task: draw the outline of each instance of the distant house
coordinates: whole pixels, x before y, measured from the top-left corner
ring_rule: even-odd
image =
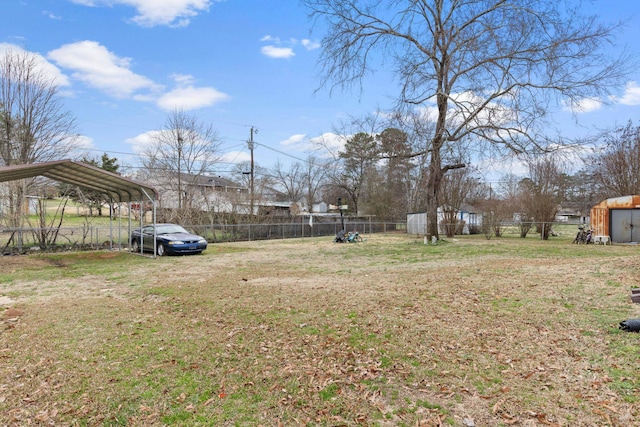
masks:
[[[479,230],[482,224],[482,212],[478,209],[471,205],[466,203],[462,203],[459,209],[458,216],[458,220],[464,221],[464,225],[463,234],[470,234],[473,229]]]
[[[474,228],[480,229],[482,222],[482,212],[467,203],[462,203],[456,214],[456,218],[464,223],[462,234],[470,234]],[[407,214],[407,233],[421,235],[427,234],[427,216],[426,212],[420,212],[416,213],[411,213]],[[439,225],[445,220],[444,209],[440,206],[438,209],[438,216],[439,232],[444,234],[446,232]]]
[[[329,210],[329,206],[327,203],[320,201],[322,202],[317,202],[313,204],[313,213],[327,213]]]
[[[578,210],[570,208],[565,208],[561,207],[556,215],[556,220],[559,222],[563,222],[571,224],[583,224],[589,222],[589,217],[583,214]]]
[[[264,187],[256,188],[252,199],[250,189],[243,185],[223,177],[204,175],[193,175],[183,174],[181,185],[183,189],[182,199],[184,206],[189,206],[194,209],[224,213],[250,214],[253,202],[253,215],[259,215],[281,217],[290,217],[308,213],[308,208],[303,202],[291,201],[287,194],[272,187]],[[156,179],[152,183],[160,194],[160,208],[173,209],[178,207],[180,199],[177,191],[177,184],[174,179],[168,184]],[[322,201],[313,204],[313,213],[328,213],[328,205]]]
[[[159,204],[161,208],[172,209],[177,208],[182,200],[182,205],[205,211],[230,212],[237,211],[247,197],[249,190],[242,185],[228,179],[217,176],[182,174],[181,179],[182,194],[178,194],[176,178],[166,181],[154,179],[149,183],[154,186],[160,194]]]

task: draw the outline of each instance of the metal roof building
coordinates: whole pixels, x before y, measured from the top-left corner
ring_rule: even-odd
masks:
[[[607,199],[592,208],[590,214],[590,225],[593,231],[594,236],[607,236],[610,241],[616,243],[623,243],[640,242],[640,195],[625,196]]]
[[[40,163],[17,165],[0,168],[0,183],[9,181],[42,176],[58,181],[97,191],[105,194],[114,202],[150,201],[155,202],[158,198],[158,193],[153,187],[139,183],[121,176],[87,164],[70,160],[60,160]]]
[[[87,164],[70,160],[59,160],[48,162],[18,165],[0,168],[0,182],[5,182],[42,176],[57,181],[96,191],[105,194],[112,203],[150,202],[152,206],[154,224],[156,220],[156,206],[159,195],[155,188]],[[129,215],[129,228],[131,228],[131,219]]]

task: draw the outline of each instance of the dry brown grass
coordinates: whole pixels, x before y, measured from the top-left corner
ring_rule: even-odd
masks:
[[[212,245],[205,255],[153,260],[107,252],[48,256],[0,257],[0,296],[10,297],[23,315],[0,323],[0,425],[224,425],[539,426],[640,426],[639,336],[617,330],[618,321],[639,316],[638,306],[630,303],[629,288],[636,287],[640,263],[635,246],[575,246],[568,240],[549,242],[511,238],[489,240],[469,236],[433,247],[407,235],[372,236],[363,244],[335,244],[326,238]]]

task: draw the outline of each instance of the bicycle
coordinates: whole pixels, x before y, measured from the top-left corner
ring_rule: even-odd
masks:
[[[347,242],[351,243],[358,242],[363,242],[363,238],[360,236],[358,232],[354,230],[353,232],[349,231],[347,237]]]
[[[586,244],[593,243],[592,240],[592,231],[588,226],[585,230],[585,227],[581,226],[580,226],[577,234],[574,240],[573,241],[574,244]]]

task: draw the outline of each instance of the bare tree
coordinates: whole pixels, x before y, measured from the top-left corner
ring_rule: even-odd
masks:
[[[593,176],[602,193],[612,197],[640,194],[640,127],[633,126],[630,121],[626,126],[604,136],[606,143],[603,151],[593,156],[590,160]]]
[[[404,153],[403,156],[411,157],[405,160],[410,160],[413,166],[409,173],[408,179],[407,212],[414,212],[426,210],[426,192],[429,174],[429,151],[427,147],[428,143],[422,135],[434,133],[435,125],[428,115],[423,111],[413,110],[403,114],[398,113],[391,115],[393,126],[399,128],[407,135],[407,142],[409,154]]]
[[[610,84],[617,84],[629,68],[625,66],[626,58],[610,58],[606,50],[619,26],[600,26],[594,17],[585,17],[577,6],[571,10],[569,2],[517,0],[508,1],[500,0],[398,0],[387,2],[372,0],[301,0],[310,12],[311,17],[326,24],[327,32],[322,41],[322,53],[319,61],[323,68],[321,85],[336,89],[346,89],[359,84],[362,89],[363,78],[376,69],[390,64],[399,86],[397,97],[398,109],[432,106],[435,112],[435,127],[432,133],[423,135],[430,156],[426,197],[429,233],[438,236],[437,207],[443,176],[449,171],[466,165],[444,162],[443,155],[450,146],[469,138],[500,150],[522,153],[546,149],[542,123],[556,95],[568,99],[569,103],[578,104],[586,97],[595,97],[606,93]]]
[[[533,218],[529,217],[529,213],[522,207],[523,202],[529,197],[528,193],[522,191],[520,183],[523,179],[509,173],[502,176],[497,183],[497,192],[493,192],[490,182],[490,193],[497,194],[498,198],[490,200],[489,206],[497,213],[493,218],[496,223],[494,227],[495,235],[499,237],[498,230],[503,233],[504,229],[503,226],[505,222],[511,222],[516,221],[518,226],[521,238],[525,238],[533,224]]]
[[[304,182],[306,203],[310,212],[313,212],[313,205],[321,194],[322,190],[328,182],[328,178],[331,170],[327,162],[313,155],[309,155],[306,160],[305,165]]]
[[[473,190],[477,185],[477,178],[472,176],[473,171],[470,169],[458,169],[445,176],[442,183],[440,201],[441,199],[444,217],[442,223],[446,236],[450,238],[456,234],[460,234],[462,224],[457,216],[460,211],[461,206],[465,203]]]
[[[242,188],[247,190],[239,194],[238,203],[236,203],[234,210],[244,216],[250,215],[252,221],[260,222],[265,219],[263,213],[260,208],[266,200],[274,198],[273,192],[273,188],[278,185],[272,174],[268,169],[257,164],[253,165],[254,175],[254,195],[251,194],[251,164],[247,160],[236,164],[233,169],[232,173],[234,177],[238,177]],[[259,206],[256,212],[251,212],[251,200],[253,200],[253,204]]]
[[[165,192],[164,199],[169,201],[169,205],[164,207],[175,208],[176,220],[183,221],[188,219],[185,215],[192,209],[197,210],[207,205],[202,199],[203,195],[196,190],[199,186],[199,181],[210,172],[219,158],[218,150],[220,142],[218,135],[211,125],[206,125],[181,110],[175,110],[168,116],[164,128],[154,134],[149,145],[143,152],[142,161],[143,165],[152,176],[152,180]]]
[[[32,163],[64,158],[77,146],[77,137],[74,118],[63,107],[56,80],[47,73],[39,57],[31,53],[9,50],[0,59],[0,166],[8,166]],[[9,225],[19,227],[22,223],[22,217],[24,198],[29,192],[34,191],[36,180],[31,179],[12,182],[8,186],[8,213]]]
[[[547,240],[551,232],[552,224],[554,222],[563,198],[564,187],[563,184],[563,168],[556,156],[549,154],[528,159],[529,169],[529,177],[521,182],[523,211],[527,219],[533,219],[543,240]]]
[[[304,191],[305,181],[304,183],[305,166],[300,162],[296,162],[292,164],[287,168],[278,160],[275,165],[273,171],[273,179],[279,187],[283,188],[288,197],[291,202],[298,202],[302,200]]]

